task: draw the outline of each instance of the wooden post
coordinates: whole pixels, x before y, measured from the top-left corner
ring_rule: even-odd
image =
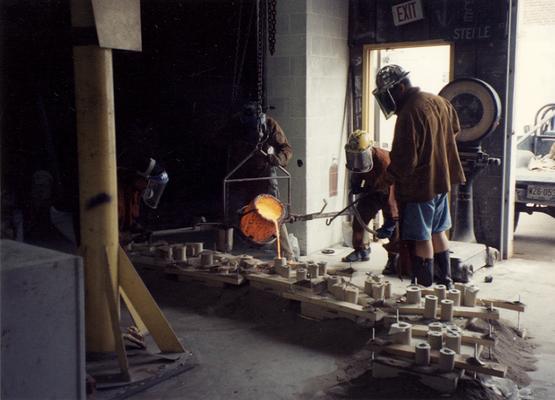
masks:
[[[119,245],[118,228],[116,157],[112,57],[112,49],[100,49],[97,44],[87,44],[73,46],[77,131],[78,143],[81,240],[81,251],[84,258],[85,274],[85,290],[86,342],[87,352],[115,352],[115,344],[105,287],[106,278],[105,274],[107,261],[111,277],[112,289],[117,300],[117,312],[119,317],[118,262],[118,251]],[[94,22],[90,0],[72,0],[72,25],[76,31],[94,30]]]

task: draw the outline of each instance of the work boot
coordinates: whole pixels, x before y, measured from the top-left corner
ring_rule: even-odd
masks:
[[[346,256],[342,258],[342,262],[357,262],[368,261],[369,259],[370,249],[362,249],[360,250],[355,250]]]
[[[449,250],[445,250],[445,251],[434,254],[434,259],[435,265],[434,276],[437,283],[445,285],[449,290],[452,285],[451,273],[450,258],[450,254]]]
[[[416,283],[426,287],[432,286],[433,282],[433,259],[425,259],[418,256],[414,256],[412,262],[412,284]]]
[[[399,253],[388,253],[388,259],[386,264],[382,272],[383,275],[397,275],[397,265],[399,257]]]

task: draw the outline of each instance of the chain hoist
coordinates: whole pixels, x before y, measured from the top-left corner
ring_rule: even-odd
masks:
[[[259,105],[263,107],[265,106],[264,97],[264,76],[266,41],[266,0],[257,0],[257,101]]]
[[[275,51],[276,37],[276,10],[277,0],[269,0],[268,11],[268,37],[269,49],[270,55],[273,55]]]

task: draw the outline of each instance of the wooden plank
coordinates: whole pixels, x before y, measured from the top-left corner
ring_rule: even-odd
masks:
[[[525,312],[526,305],[522,303],[496,299],[482,299],[478,298],[476,301],[477,305],[488,306],[493,305],[494,307],[506,309],[515,311],[520,312]],[[421,288],[422,296],[432,294],[430,295],[435,295],[434,289],[429,288]],[[461,295],[461,303],[462,301],[462,293]]]
[[[456,354],[455,357],[455,368],[458,368],[499,377],[505,377],[507,371],[507,367],[497,363],[487,362],[482,366],[476,365],[468,361],[473,356]],[[415,351],[414,346],[406,345],[399,345],[391,345],[379,347],[379,351],[394,355],[411,359],[414,359],[415,355]],[[431,362],[435,363],[439,363],[439,351],[435,350],[431,350]]]
[[[252,288],[263,291],[267,293],[270,293],[277,296],[282,297],[283,291],[281,288],[273,286],[267,285],[269,284],[252,280],[254,281],[249,281],[249,286]]]
[[[474,332],[463,330],[461,337],[462,344],[472,345],[476,343],[487,347],[495,345],[495,339],[489,338],[485,335],[478,332]],[[428,326],[424,325],[418,325],[412,324],[412,336],[426,338],[429,330]]]
[[[486,306],[493,305],[494,307],[521,312],[525,312],[526,306],[524,303],[507,301],[506,300],[492,299],[478,299],[476,303]]]
[[[117,354],[118,361],[121,371],[122,377],[127,381],[131,380],[129,372],[129,364],[121,330],[119,325],[120,321],[119,310],[119,299],[113,291],[114,282],[112,278],[107,248],[105,246],[105,280],[104,289],[108,305],[111,323],[112,332],[114,337],[116,354]]]
[[[320,306],[311,303],[305,302],[301,302],[301,315],[318,320],[331,319],[343,318],[351,320],[356,321],[358,317],[354,315]]]
[[[248,280],[254,280],[262,282],[266,282],[275,283],[286,285],[292,285],[297,281],[296,278],[286,278],[276,274],[268,274],[261,272],[256,273],[251,273],[246,276]]]
[[[288,299],[306,302],[330,309],[346,313],[372,321],[376,321],[376,313],[373,311],[366,310],[360,305],[342,301],[331,298],[313,294],[294,292],[283,292],[283,297]]]
[[[184,353],[185,349],[178,339],[166,318],[136,271],[124,250],[120,247],[118,254],[119,270],[119,283],[121,287],[126,294],[151,334],[154,340],[162,352],[177,353]]]
[[[476,318],[499,320],[499,311],[495,309],[489,310],[484,307],[453,307],[453,313],[455,317]],[[402,305],[398,307],[398,309],[400,314],[423,315],[424,311],[424,307],[416,305]],[[440,307],[437,307],[437,311],[436,318],[440,311]]]
[[[220,288],[224,284],[239,286],[245,282],[245,278],[240,274],[234,273],[226,274],[207,272],[196,269],[171,266],[164,269],[165,275],[177,275],[180,280],[183,276],[187,279],[204,283],[221,283]]]
[[[421,383],[434,389],[444,395],[450,393],[455,393],[459,381],[464,375],[464,370],[460,369],[455,369],[449,372],[440,372],[437,366],[421,366],[415,367],[414,362],[386,355],[379,355],[374,358],[372,370],[372,377],[377,378],[389,378],[403,376],[400,374],[409,374],[419,379]]]
[[[297,281],[294,279],[289,279],[282,277],[278,275],[271,275],[263,273],[258,273],[256,274],[250,274],[246,275],[246,279],[251,282],[258,282],[258,287],[262,287],[266,286],[275,290],[280,291],[292,291],[292,285]]]

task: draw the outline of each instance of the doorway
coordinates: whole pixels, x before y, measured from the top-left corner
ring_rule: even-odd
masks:
[[[375,75],[380,68],[389,64],[396,64],[401,66],[410,73],[411,82],[423,91],[437,94],[445,85],[451,81],[453,72],[452,63],[452,45],[442,41],[438,42],[409,43],[390,45],[369,45],[364,47],[363,68],[364,73],[363,80],[362,129],[372,133],[376,146],[391,151],[394,129],[396,118],[385,119],[377,103],[371,94],[375,86]],[[383,222],[381,213],[373,220],[374,230]]]
[[[514,102],[513,112],[514,146],[512,153],[515,157],[514,164],[515,178],[511,183],[511,189],[514,194],[514,257],[535,261],[555,262],[555,237],[552,232],[555,225],[555,155],[551,155],[555,147],[555,82],[552,65],[545,60],[552,60],[555,55],[555,48],[552,43],[555,32],[555,16],[544,11],[553,6],[549,0],[525,1],[518,4],[518,17],[516,37],[516,46]]]
[[[393,137],[393,132],[396,118],[385,119],[371,93],[375,86],[375,74],[382,67],[389,64],[398,64],[410,73],[410,78],[413,84],[426,92],[437,94],[452,79],[452,46],[444,41],[438,42],[409,43],[392,45],[370,46],[365,46],[363,64],[364,73],[363,84],[363,109],[362,128],[373,134],[375,143],[382,148],[390,150]]]

